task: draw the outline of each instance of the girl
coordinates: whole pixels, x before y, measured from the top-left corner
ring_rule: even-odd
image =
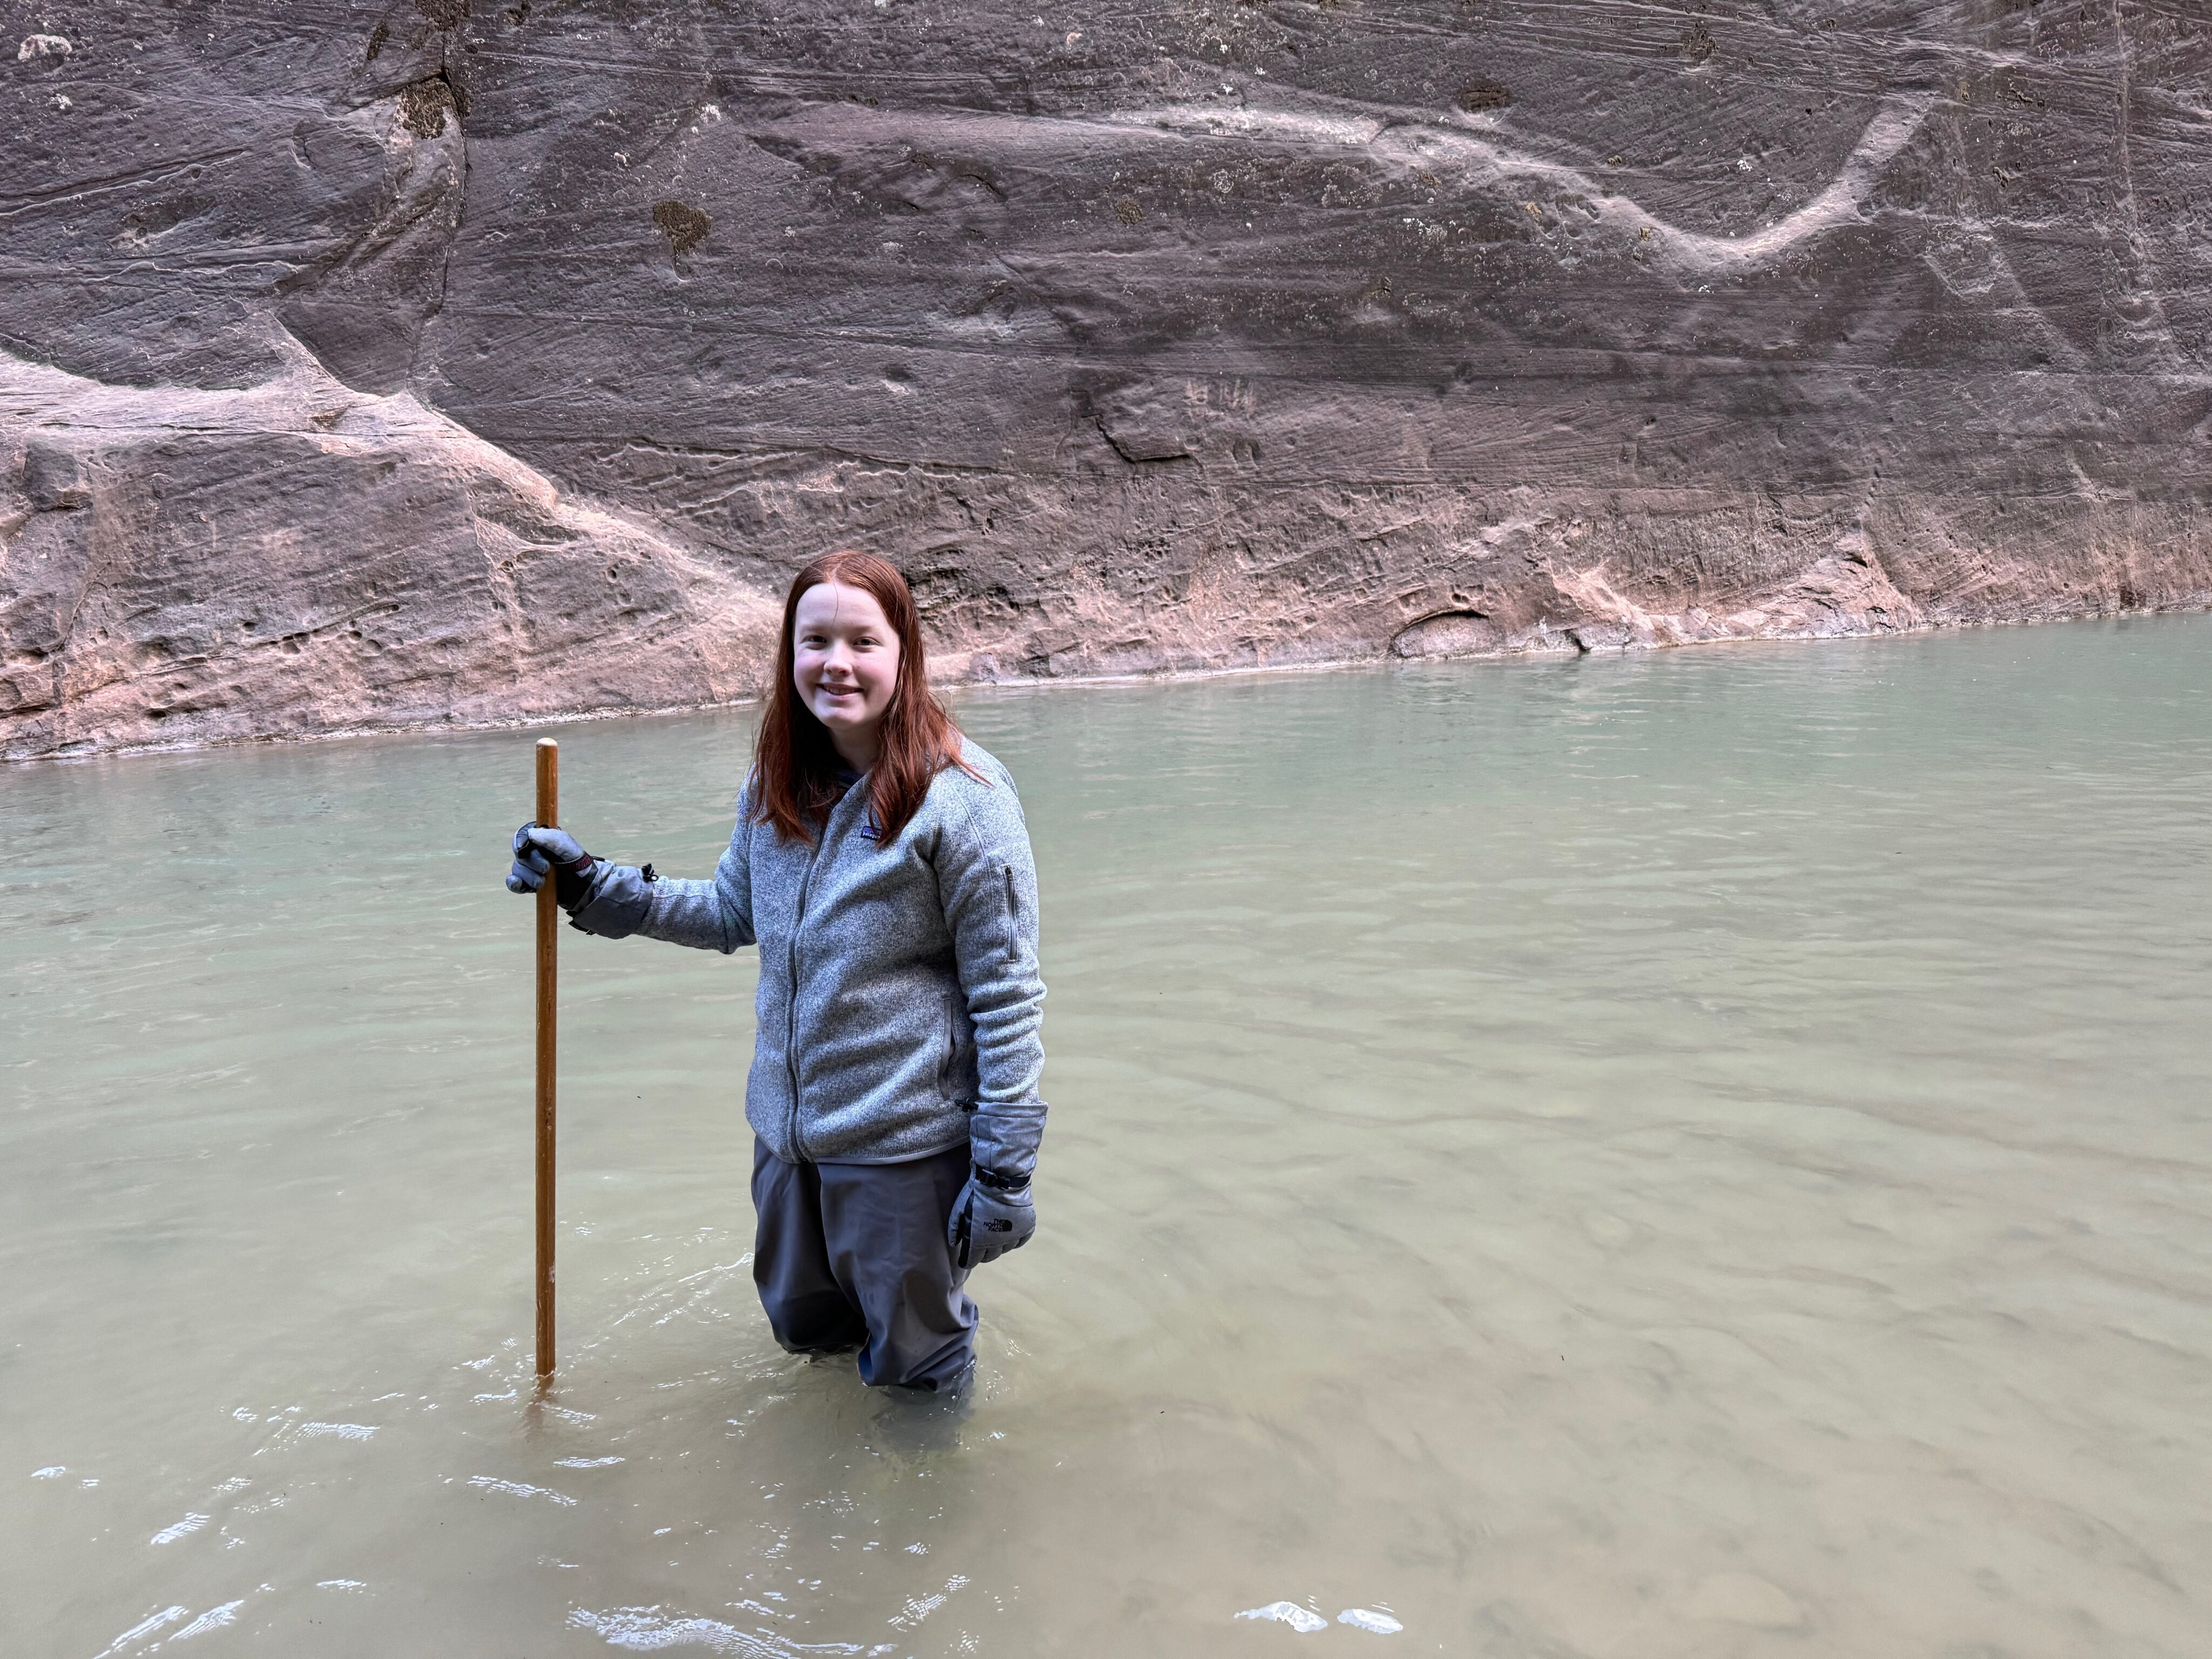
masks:
[[[757,941],[762,968],[745,1114],[754,1132],[755,1279],[775,1338],[790,1352],[859,1352],[862,1381],[933,1392],[961,1390],[972,1372],[977,1310],[962,1288],[969,1270],[1028,1242],[1036,1227],[1030,1184],[1047,1109],[1036,1093],[1042,1060],[1036,876],[1024,823],[1011,775],[959,730],[929,689],[916,610],[905,580],[883,558],[847,550],[820,556],[798,574],[787,599],[776,672],[730,845],[712,881],[673,879],[593,859],[566,832],[526,823],[515,835],[509,889],[533,892],[550,872],[574,927],[611,939],[635,934],[727,953]]]

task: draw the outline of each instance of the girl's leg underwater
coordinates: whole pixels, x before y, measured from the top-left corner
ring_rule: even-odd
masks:
[[[869,1334],[864,1317],[838,1283],[831,1268],[821,1222],[819,1165],[787,1164],[775,1158],[757,1137],[751,1193],[757,1216],[753,1276],[776,1340],[787,1351],[796,1353],[844,1352],[860,1346]]]
[[[969,1152],[966,1145],[924,1158],[891,1164],[785,1164],[757,1139],[752,1191],[758,1219],[753,1275],[778,1343],[794,1353],[860,1348],[859,1368],[863,1382],[937,1392],[959,1389],[973,1364],[977,1309],[961,1288],[966,1275],[954,1267],[945,1235],[947,1218],[969,1173]]]

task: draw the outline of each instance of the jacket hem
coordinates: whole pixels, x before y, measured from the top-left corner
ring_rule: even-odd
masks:
[[[772,1155],[787,1164],[810,1163],[878,1166],[908,1163],[939,1156],[956,1148],[968,1146],[971,1142],[964,1127],[957,1137],[945,1139],[942,1144],[919,1150],[888,1154],[861,1152],[824,1158],[800,1159],[787,1157],[756,1129],[755,1135]]]

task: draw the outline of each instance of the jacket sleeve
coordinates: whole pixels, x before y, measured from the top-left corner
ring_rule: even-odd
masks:
[[[953,939],[958,976],[975,1034],[980,1086],[970,1131],[974,1163],[1007,1177],[1030,1178],[1043,1130],[1047,1106],[1038,1095],[1043,1058],[1040,1024],[1045,991],[1039,972],[1037,884],[1030,843],[1012,780],[1000,771],[988,786],[963,788],[967,809],[963,831],[941,841],[937,860],[940,894]]]
[[[728,954],[755,941],[750,880],[750,807],[748,791],[740,794],[736,829],[712,880],[664,878],[648,880],[637,867],[602,863],[586,896],[572,914],[571,926],[598,936],[617,939],[636,935]]]

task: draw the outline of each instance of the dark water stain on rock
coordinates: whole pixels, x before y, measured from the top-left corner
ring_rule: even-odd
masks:
[[[1503,84],[1494,80],[1477,79],[1463,87],[1455,99],[1458,107],[1472,114],[1509,107],[1513,100],[1511,92]]]
[[[402,123],[409,132],[420,138],[435,137],[444,131],[447,112],[459,113],[453,86],[441,76],[433,76],[404,87],[398,96]]]
[[[665,199],[654,204],[652,212],[653,221],[667,239],[672,252],[678,255],[687,253],[704,242],[711,228],[711,220],[706,213],[677,199]]]

